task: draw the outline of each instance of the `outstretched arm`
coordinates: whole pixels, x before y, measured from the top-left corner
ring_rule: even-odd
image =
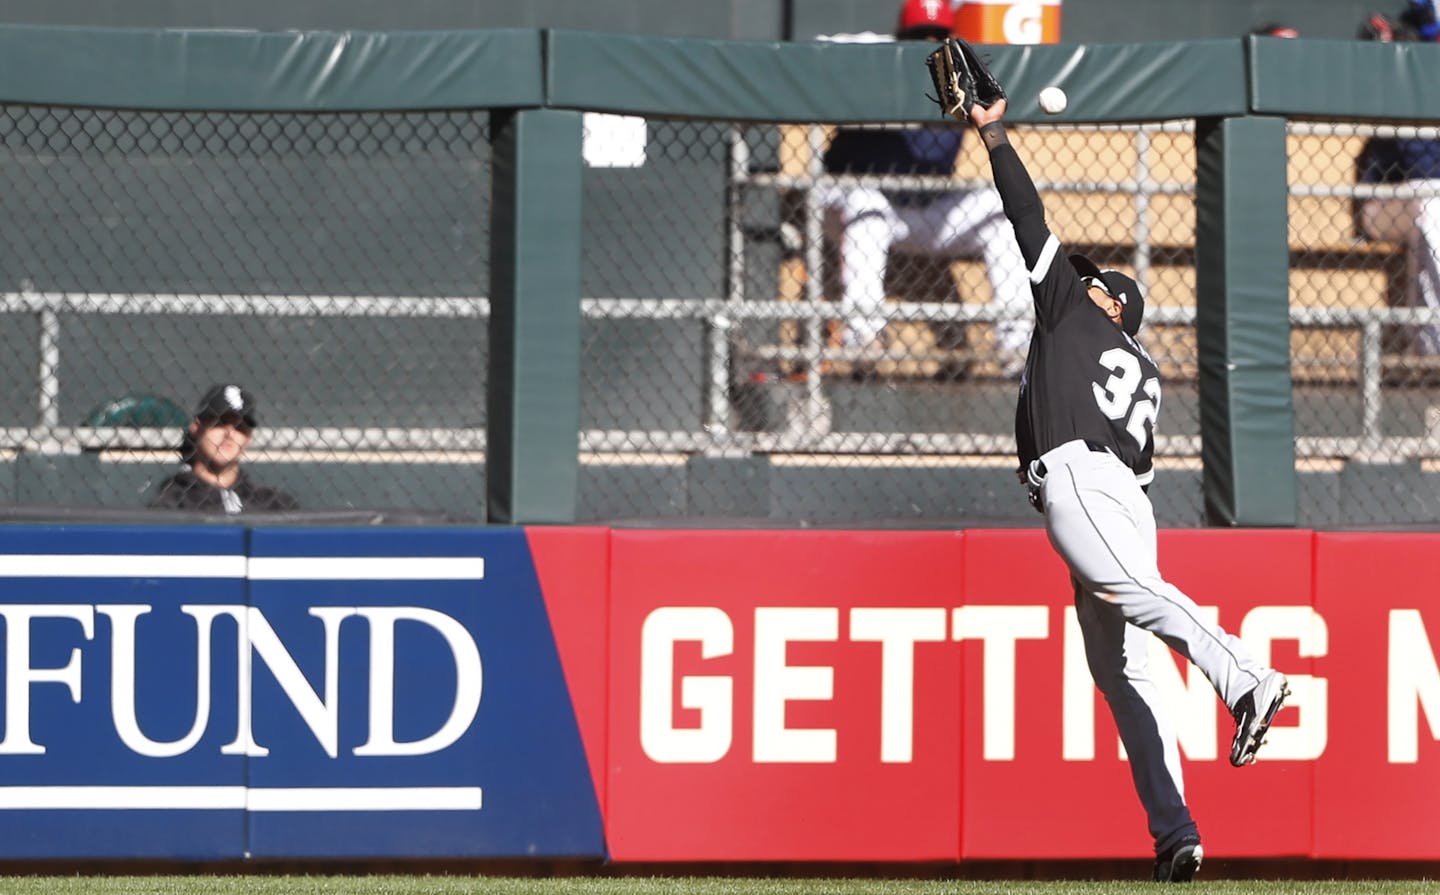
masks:
[[[976,103],[971,112],[971,119],[989,153],[995,185],[1002,198],[1006,214],[1015,230],[1017,241],[1028,268],[1035,270],[1051,235],[1045,223],[1043,204],[1031,178],[1008,139],[1003,122],[1007,101],[1001,98],[988,109]]]

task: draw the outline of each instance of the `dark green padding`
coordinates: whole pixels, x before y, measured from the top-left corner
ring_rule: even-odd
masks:
[[[1289,356],[1286,123],[1280,118],[1245,117],[1197,122],[1197,220],[1196,243],[1197,313],[1203,476],[1206,511],[1210,524],[1236,526],[1294,526],[1297,518],[1297,490],[1294,457],[1294,421]]]
[[[540,31],[527,29],[439,32],[275,32],[157,30],[0,26],[0,100],[21,103],[148,109],[227,110],[346,110],[508,107],[540,104],[542,97]]]
[[[923,42],[864,44],[818,42],[782,43],[662,38],[555,30],[547,32],[547,103],[553,107],[601,109],[645,115],[671,115],[744,120],[849,122],[914,121],[938,117],[937,106],[925,97],[932,89],[923,59],[934,46]],[[1011,121],[1137,121],[1244,113],[1245,107],[1244,44],[1238,39],[1179,43],[1113,44],[1098,48],[1072,45],[983,47],[1011,99]],[[1035,103],[1040,89],[1055,83],[1069,91],[1070,108],[1056,119],[1042,114]]]
[[[491,241],[491,347],[488,383],[487,506],[489,521],[506,524],[566,523],[575,521],[578,456],[580,369],[580,297],[579,248],[581,237],[581,114],[554,110],[525,110],[495,115],[492,127],[494,160]]]
[[[1412,42],[1387,44],[1354,40],[1294,40],[1249,38],[1251,108],[1257,113],[1302,117],[1309,116],[1342,121],[1358,119],[1433,121],[1440,118],[1440,44]]]

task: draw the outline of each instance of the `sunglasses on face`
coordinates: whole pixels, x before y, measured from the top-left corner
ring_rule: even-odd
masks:
[[[1081,282],[1087,289],[1094,288],[1104,292],[1107,296],[1114,297],[1107,286],[1101,278],[1093,276],[1081,277]]]

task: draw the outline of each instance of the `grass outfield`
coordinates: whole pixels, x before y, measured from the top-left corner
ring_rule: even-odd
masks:
[[[96,876],[90,877],[20,876],[0,877],[0,894],[13,895],[87,895],[91,893],[122,893],[126,895],[385,895],[448,895],[462,893],[485,893],[489,895],[1069,895],[1123,895],[1164,891],[1154,883],[1127,881],[972,881],[856,879],[754,879],[727,877],[605,878],[578,877],[546,878],[369,875],[361,876]],[[1440,892],[1436,882],[1383,880],[1280,881],[1200,880],[1181,891],[1225,895],[1402,895]]]

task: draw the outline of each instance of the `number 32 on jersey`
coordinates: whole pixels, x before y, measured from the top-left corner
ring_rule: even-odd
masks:
[[[1125,420],[1125,428],[1143,452],[1149,441],[1158,415],[1161,393],[1159,378],[1152,377],[1141,383],[1142,371],[1140,361],[1136,356],[1121,348],[1113,348],[1104,352],[1099,359],[1100,365],[1113,373],[1104,383],[1092,383],[1092,390],[1098,407],[1106,417],[1114,421]]]

